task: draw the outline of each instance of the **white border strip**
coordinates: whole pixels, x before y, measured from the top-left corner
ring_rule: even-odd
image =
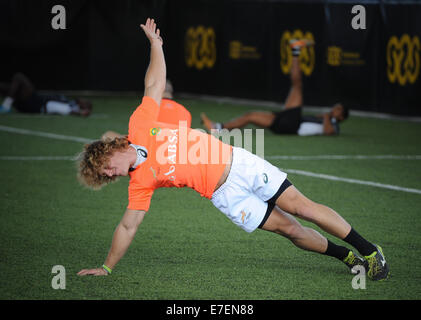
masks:
[[[295,174],[312,177],[335,181],[339,181],[344,182],[355,184],[365,185],[373,187],[377,187],[387,189],[398,191],[404,191],[402,192],[421,194],[421,190],[418,189],[408,188],[392,185],[379,183],[370,181],[356,180],[358,179],[343,178],[335,176],[329,175],[310,172],[301,170],[289,169],[284,169],[280,168],[280,170],[288,173]]]

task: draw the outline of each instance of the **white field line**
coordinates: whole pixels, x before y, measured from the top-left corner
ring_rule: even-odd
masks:
[[[417,189],[409,188],[398,186],[374,182],[348,178],[339,177],[330,175],[322,174],[300,170],[291,169],[287,169],[279,168],[283,171],[288,173],[306,176],[328,180],[345,182],[348,183],[364,185],[373,187],[377,187],[391,190],[400,191],[411,193],[421,194],[421,190]],[[21,161],[75,161],[77,157],[73,156],[0,156],[0,160]]]
[[[343,178],[335,176],[310,172],[301,170],[289,169],[280,169],[286,172],[295,174],[336,181],[340,181],[350,183],[370,186],[411,193],[421,194],[421,190],[380,183],[369,181],[360,180],[347,178]],[[14,133],[39,136],[48,138],[78,142],[87,143],[92,142],[92,139],[70,136],[61,135],[18,128],[9,127],[0,125],[0,131],[4,131]],[[1,156],[0,160],[48,160],[75,160],[75,156],[53,157],[23,157]]]
[[[421,155],[315,155],[303,156],[291,155],[287,156],[279,155],[273,155],[269,156],[265,156],[265,160],[421,160]]]
[[[287,156],[281,155],[273,155],[269,156],[265,156],[265,159],[270,160],[338,160],[354,160],[375,160],[387,159],[396,160],[421,160],[421,155],[317,155],[303,156],[291,155]],[[94,140],[81,137],[69,136],[37,131],[25,129],[4,126],[0,125],[0,131],[22,134],[39,136],[53,139],[73,141],[76,142],[89,143]]]
[[[261,106],[266,107],[280,111],[284,109],[284,104],[274,101],[258,100],[229,97],[208,95],[194,94],[180,92],[177,94],[180,98],[191,99],[196,99],[204,101],[209,101],[214,102],[220,104],[228,103],[232,104],[249,109],[253,107]],[[355,116],[367,118],[382,119],[391,120],[406,121],[420,123],[421,121],[421,117],[406,116],[402,116],[384,113],[380,113],[368,111],[350,110],[350,116]],[[304,105],[303,107],[305,112],[313,112],[324,113],[330,111],[331,106],[316,106]]]
[[[344,178],[330,175],[311,172],[301,170],[289,169],[284,169],[280,168],[280,170],[288,173],[306,176],[323,179],[335,181],[339,181],[348,183],[364,185],[373,187],[377,187],[387,189],[398,191],[404,191],[402,192],[421,194],[421,190],[419,189],[408,188],[404,187],[386,184],[369,181],[360,180],[348,178]]]
[[[4,126],[0,124],[0,131],[27,135],[44,137],[54,139],[72,141],[74,142],[89,143],[93,141],[94,140],[90,139],[79,137],[63,135],[45,132],[31,130],[18,128]]]

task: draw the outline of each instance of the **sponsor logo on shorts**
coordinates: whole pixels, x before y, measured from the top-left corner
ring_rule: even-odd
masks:
[[[243,224],[244,224],[244,221],[246,214],[244,211],[241,211],[241,215],[242,215],[241,219]]]
[[[263,173],[263,181],[266,185],[268,182],[268,177],[266,173]]]
[[[241,220],[243,224],[245,224],[249,218],[251,214],[251,212],[247,213],[243,210],[241,212]]]

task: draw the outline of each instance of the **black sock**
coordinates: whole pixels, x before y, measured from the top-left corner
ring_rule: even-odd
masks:
[[[345,247],[337,245],[328,240],[328,244],[326,252],[323,254],[334,257],[342,261],[348,256],[350,250]]]
[[[367,256],[377,250],[375,246],[371,243],[369,242],[360,235],[359,235],[352,227],[350,232],[343,240],[351,245],[357,249],[363,256]]]

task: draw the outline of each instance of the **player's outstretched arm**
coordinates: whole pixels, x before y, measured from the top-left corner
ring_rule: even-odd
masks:
[[[144,79],[145,89],[144,95],[150,97],[154,99],[159,106],[165,89],[166,81],[166,66],[165,59],[162,46],[163,45],[163,41],[160,35],[160,30],[156,26],[154,19],[148,18],[145,24],[141,24],[140,27],[142,28],[150,42],[150,60],[148,68]]]
[[[323,134],[326,135],[333,135],[336,133],[335,129],[331,123],[331,121],[332,115],[329,113],[325,113],[323,116]]]
[[[112,270],[115,266],[125,254],[135,235],[137,231],[138,227],[143,220],[144,216],[146,212],[144,211],[133,210],[127,209],[122,219],[116,229],[113,238],[111,248],[105,261],[103,264]],[[84,269],[76,273],[80,276],[89,275],[94,275],[98,276],[102,275],[106,275],[109,273],[102,267],[98,268],[90,269]]]

